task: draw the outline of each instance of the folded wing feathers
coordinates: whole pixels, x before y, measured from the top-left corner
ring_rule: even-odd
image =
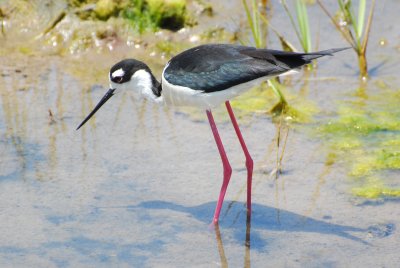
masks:
[[[255,59],[259,59],[264,60],[268,62],[281,68],[287,69],[287,70],[300,67],[311,62],[311,61],[320,57],[327,56],[327,55],[331,56],[335,53],[344,50],[349,49],[349,47],[344,48],[338,48],[325,50],[317,52],[305,53],[286,52],[273,50],[263,49],[257,49],[251,48],[240,51],[240,53],[246,55]]]

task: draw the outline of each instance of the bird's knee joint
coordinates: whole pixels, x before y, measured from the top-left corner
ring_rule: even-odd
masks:
[[[224,167],[224,172],[225,176],[229,176],[230,177],[232,173],[232,169],[230,165],[228,165]]]
[[[253,169],[254,162],[253,161],[251,157],[248,157],[246,160],[246,167],[249,169]]]

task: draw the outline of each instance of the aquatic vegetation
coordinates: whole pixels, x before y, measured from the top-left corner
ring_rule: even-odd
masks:
[[[266,22],[265,24],[266,19],[262,17],[261,13],[259,12],[257,2],[256,0],[252,0],[251,3],[251,10],[247,2],[247,0],[242,0],[242,1],[246,14],[247,21],[252,33],[254,43],[255,47],[260,48],[265,48],[266,46],[266,36],[265,32]]]
[[[295,1],[295,8],[296,12],[297,24],[295,22],[286,2],[287,1],[282,1],[281,3],[283,6],[288,16],[297,36],[302,47],[304,52],[308,52],[307,53],[312,51],[311,42],[311,38],[310,29],[306,4],[304,1]]]
[[[400,149],[394,150],[396,149],[384,149],[380,148],[371,152],[362,152],[366,155],[360,155],[357,162],[353,164],[353,166],[349,174],[356,177],[360,177],[366,175],[371,174],[376,171],[380,170],[389,169],[396,169],[400,170]]]
[[[340,151],[344,151],[356,149],[361,147],[362,145],[362,143],[358,138],[354,137],[342,137],[341,139],[337,139],[331,140],[330,145],[330,147],[336,151],[336,150]]]
[[[0,7],[0,24],[1,32],[2,36],[5,36],[4,25],[4,20],[7,16]]]
[[[317,130],[321,138],[326,140],[329,145],[329,150],[335,152],[338,156],[340,163],[346,166],[348,171],[348,175],[356,181],[358,185],[353,188],[352,193],[358,197],[375,199],[381,197],[400,197],[400,183],[393,180],[391,174],[398,174],[400,171],[400,123],[398,119],[400,116],[400,110],[397,105],[400,100],[400,95],[397,90],[393,90],[388,87],[380,88],[380,94],[369,96],[368,100],[363,100],[363,104],[352,101],[340,105],[336,120],[325,120]]]
[[[113,15],[117,15],[116,14],[118,10],[117,7],[117,3],[114,2],[116,1],[110,0],[99,0],[96,4],[94,11],[97,17],[98,18],[102,20],[106,20]]]
[[[76,14],[81,20],[107,20],[113,16],[118,16],[119,12],[125,8],[128,4],[128,0],[117,1],[107,0],[69,0],[67,1],[69,8],[68,12]]]
[[[205,42],[210,43],[221,42],[221,40],[229,42],[236,42],[238,38],[236,34],[226,30],[225,28],[221,27],[217,27],[215,28],[211,28],[204,31],[200,34],[200,39],[204,41]]]
[[[151,16],[155,23],[158,27],[173,30],[177,30],[183,27],[186,19],[186,0],[147,0],[148,9]]]
[[[154,31],[160,28],[175,30],[177,30],[183,27],[188,17],[186,11],[186,0],[169,0],[165,1],[157,0],[122,0],[118,1],[108,0],[70,0],[69,5],[73,8],[73,12],[77,14],[82,20],[94,19],[107,20],[111,17],[122,17],[128,20],[133,28],[137,30],[141,33],[147,30],[151,30]]]
[[[231,101],[233,106],[238,110],[238,114],[240,115],[252,113],[267,113],[271,114],[274,120],[278,120],[282,117],[284,121],[292,123],[292,122],[299,123],[307,123],[311,122],[313,117],[319,110],[317,106],[311,101],[292,93],[288,92],[284,86],[276,82],[272,81],[266,89],[265,86],[261,85],[247,92],[235,99]],[[275,89],[279,87],[279,92],[285,91],[285,96],[275,93]],[[276,103],[276,95],[281,96],[280,102]],[[286,105],[289,101],[292,105]]]
[[[388,113],[370,114],[357,114],[359,110],[352,108],[347,107],[345,108],[341,107],[339,113],[339,118],[335,121],[330,121],[325,125],[321,127],[321,131],[328,134],[343,135],[347,135],[351,134],[356,135],[367,135],[375,132],[391,130],[400,130],[400,122],[393,121],[392,115]],[[380,115],[385,116],[380,118]]]
[[[258,48],[266,48],[266,30],[268,22],[265,16],[262,15],[258,8],[257,2],[256,0],[252,0],[251,5],[251,10],[246,0],[242,0],[243,5],[245,9],[247,21],[252,33],[254,44]],[[284,109],[289,107],[289,106],[282,93],[279,86],[274,83],[270,87],[279,99],[279,102],[275,106],[275,111],[281,110],[278,112],[281,113]]]
[[[188,48],[188,44],[184,43],[185,42],[178,43],[174,43],[169,41],[164,40],[157,42],[155,45],[156,48],[159,53],[167,58],[171,58],[171,57]]]
[[[172,30],[177,30],[183,27],[187,19],[186,8],[186,0],[170,0],[166,1],[154,0],[130,0],[130,4],[122,11],[123,17],[129,20],[131,25],[141,33],[148,29],[155,30],[159,28],[164,28]]]
[[[107,50],[112,50],[117,46],[127,44],[128,46],[141,44],[143,39],[151,37],[147,36],[142,37],[139,33],[154,31],[163,28],[177,29],[185,24],[188,18],[185,0],[164,1],[144,0],[121,0],[117,1],[105,0],[73,0],[57,1],[53,4],[47,4],[43,1],[32,1],[17,0],[0,2],[0,37],[7,37],[7,46],[0,47],[0,53],[4,54],[10,51],[17,51],[26,55],[39,54],[44,51],[56,55],[75,54],[94,50],[101,53]],[[20,29],[30,29],[27,32]],[[26,20],[27,16],[31,20]],[[14,41],[16,45],[11,45]]]
[[[352,189],[352,192],[355,196],[368,199],[389,198],[399,198],[400,196],[400,189],[393,189],[384,185],[380,179],[372,178],[368,180],[367,184],[361,187],[357,187]]]
[[[359,62],[360,76],[364,78],[368,77],[368,70],[367,66],[366,53],[369,37],[373,17],[375,6],[375,0],[372,0],[370,10],[366,24],[364,29],[366,11],[367,13],[366,4],[366,0],[360,0],[359,4],[357,17],[355,14],[352,1],[338,0],[338,3],[340,11],[340,19],[338,20],[331,14],[320,0],[317,0],[317,2],[324,12],[330,19],[336,28],[350,45],[357,54]]]

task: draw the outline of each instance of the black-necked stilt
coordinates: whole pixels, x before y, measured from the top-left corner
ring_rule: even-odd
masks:
[[[296,53],[225,44],[209,44],[192,48],[181,53],[171,59],[163,70],[161,83],[159,83],[145,63],[134,59],[125,59],[114,65],[109,72],[110,88],[91,113],[82,122],[77,129],[84,125],[106,101],[111,98],[116,90],[132,89],[140,95],[159,103],[180,106],[196,106],[205,109],[223,165],[223,182],[213,218],[214,223],[218,222],[223,201],[232,171],[210,109],[224,102],[236,133],[246,158],[247,176],[247,207],[248,215],[251,215],[251,190],[253,166],[253,161],[249,153],[232,110],[229,100],[248,90],[254,85],[273,77],[287,73],[309,63],[313,60],[320,57],[332,54],[347,48],[333,49],[310,53]]]

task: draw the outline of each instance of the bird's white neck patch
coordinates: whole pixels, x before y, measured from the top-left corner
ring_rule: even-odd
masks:
[[[152,90],[153,86],[153,82],[152,75],[146,70],[142,69],[136,71],[132,76],[130,80],[121,84],[110,81],[110,88],[116,89],[116,93],[124,91],[130,91],[135,95],[140,98],[145,98],[157,102],[161,102],[162,98],[155,95]],[[115,73],[121,69],[119,69],[112,73],[111,76]]]
[[[121,68],[119,69],[118,69],[111,74],[112,78],[119,77],[125,76],[124,75],[125,73],[123,69]]]
[[[153,87],[151,75],[148,71],[142,69],[135,72],[132,76],[130,81],[134,89],[134,91],[136,91],[141,95],[149,99],[153,99],[155,98],[154,94],[152,90],[152,85]]]

